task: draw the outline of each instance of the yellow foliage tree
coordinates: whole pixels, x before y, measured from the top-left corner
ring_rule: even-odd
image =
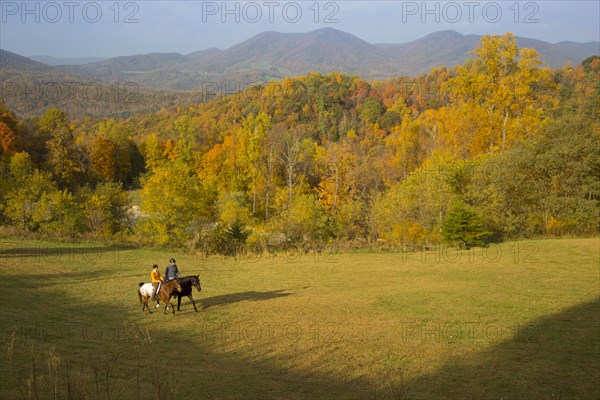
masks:
[[[487,135],[488,148],[492,151],[500,147],[503,151],[512,143],[538,131],[544,120],[544,108],[553,105],[553,88],[550,69],[541,67],[542,61],[538,53],[532,49],[518,49],[515,37],[510,32],[501,37],[497,35],[486,35],[481,40],[481,45],[471,53],[477,57],[457,68],[457,76],[448,81],[447,85],[450,90],[455,106],[474,109],[479,108],[485,111],[487,118],[485,129],[479,130],[478,135]]]

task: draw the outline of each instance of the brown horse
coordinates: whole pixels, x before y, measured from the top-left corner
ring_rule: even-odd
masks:
[[[182,289],[180,282],[180,279],[175,279],[168,282],[161,284],[160,289],[156,294],[156,298],[163,301],[165,304],[165,306],[163,314],[167,314],[166,313],[168,306],[171,306],[173,314],[175,316],[175,310],[174,305],[170,303],[171,294],[175,290],[181,291]],[[148,301],[151,297],[153,288],[151,283],[147,283],[139,282],[138,294],[140,302],[143,304],[142,311],[146,309],[151,313],[151,309],[148,305]]]

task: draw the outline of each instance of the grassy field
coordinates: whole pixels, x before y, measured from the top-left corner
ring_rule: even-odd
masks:
[[[15,399],[375,399],[600,399],[600,280],[598,239],[549,240],[513,242],[471,251],[437,250],[426,253],[396,254],[280,253],[231,257],[184,255],[170,252],[100,245],[2,239],[0,262],[0,399]],[[193,292],[201,311],[196,314],[187,299],[182,300],[182,311],[174,316],[160,313],[142,314],[136,291],[139,281],[148,281],[152,263],[159,263],[162,273],[170,256],[175,257],[183,275],[201,274],[202,293]]]

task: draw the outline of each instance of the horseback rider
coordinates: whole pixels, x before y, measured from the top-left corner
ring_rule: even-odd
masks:
[[[156,295],[159,292],[161,283],[162,283],[163,279],[158,269],[158,265],[154,264],[152,268],[153,268],[151,272],[151,280],[153,288],[152,297],[151,295],[151,300],[157,300]]]
[[[165,282],[178,278],[180,278],[180,274],[175,260],[176,259],[172,258],[169,260],[169,264],[166,268],[165,275]]]

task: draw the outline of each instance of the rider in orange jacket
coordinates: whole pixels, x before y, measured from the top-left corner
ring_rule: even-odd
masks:
[[[151,280],[153,287],[152,300],[157,300],[156,295],[160,289],[160,284],[162,283],[163,279],[158,269],[158,265],[154,264],[152,268],[153,268],[151,272]]]

